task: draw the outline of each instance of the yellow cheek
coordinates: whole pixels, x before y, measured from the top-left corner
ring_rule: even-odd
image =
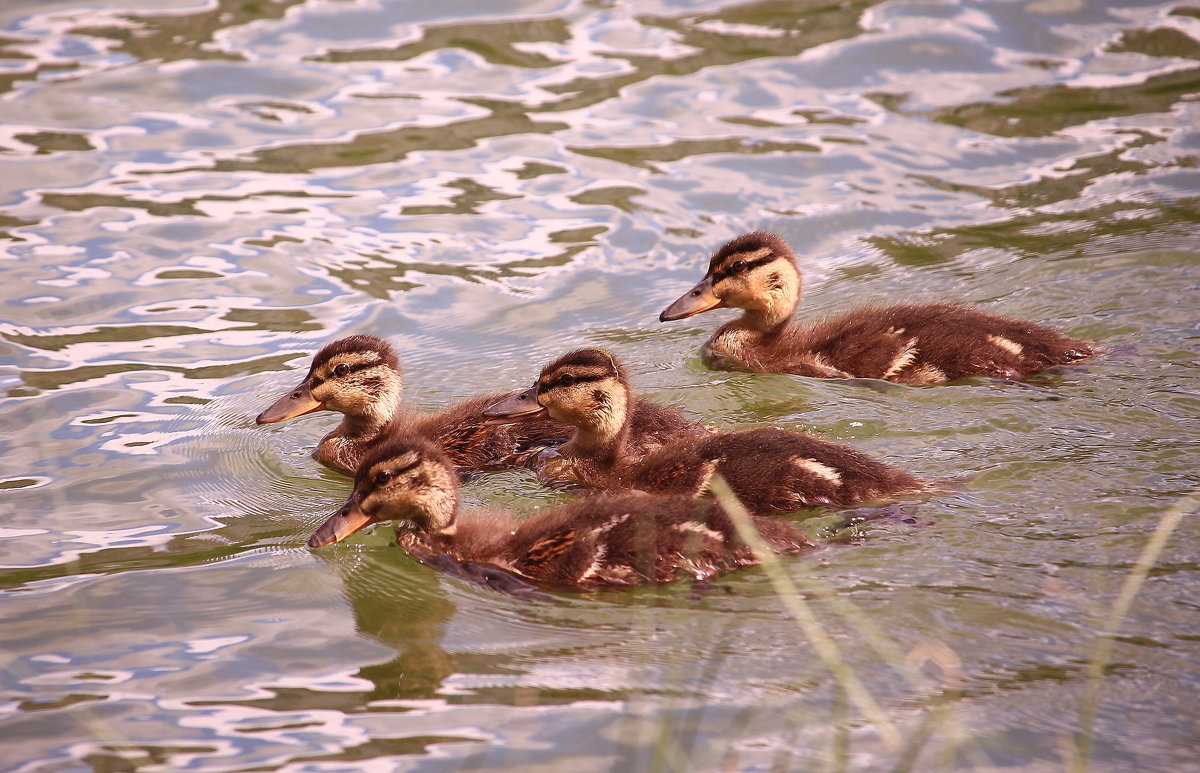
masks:
[[[560,387],[551,392],[540,395],[538,399],[540,404],[552,411],[556,410],[561,411],[568,410],[573,406],[578,405],[578,399],[577,390],[573,389],[569,390]]]
[[[741,288],[731,287],[720,299],[728,306],[740,308],[745,306],[749,299],[741,290]]]

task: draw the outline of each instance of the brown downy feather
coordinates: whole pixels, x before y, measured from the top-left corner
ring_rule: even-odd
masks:
[[[426,438],[439,444],[459,470],[475,470],[528,465],[542,449],[541,442],[567,438],[571,429],[552,421],[540,421],[514,426],[491,426],[484,423],[481,410],[505,395],[475,396],[437,413],[421,413],[405,409],[402,404],[402,377],[398,358],[388,342],[370,335],[355,335],[329,343],[317,353],[303,382],[260,415],[259,424],[279,421],[314,410],[332,410],[344,414],[341,424],[320,441],[313,457],[335,470],[353,474],[366,454],[385,439],[410,435]]]
[[[752,550],[742,542],[729,515],[714,501],[678,496],[658,496],[642,493],[624,493],[590,497],[538,513],[527,519],[506,524],[507,530],[497,529],[497,520],[462,518],[456,536],[435,538],[433,542],[459,560],[492,563],[548,586],[595,585],[617,586],[669,582],[685,576],[706,581],[723,572],[759,563]],[[800,532],[782,522],[751,520],[775,552],[797,552],[812,546]]]
[[[935,384],[975,374],[1018,380],[1050,366],[1076,361],[1093,355],[1092,345],[1040,324],[989,313],[961,303],[915,303],[862,307],[820,322],[807,323],[793,319],[803,286],[794,253],[780,237],[756,231],[733,239],[714,254],[706,278],[662,313],[660,320],[679,319],[717,307],[743,308],[744,315],[719,327],[703,348],[706,360],[715,367],[732,367],[826,378],[869,377],[910,384]]]
[[[397,532],[401,543],[425,560],[440,553],[462,563],[492,565],[546,587],[627,586],[690,577],[705,581],[723,572],[758,563],[757,555],[739,538],[733,520],[715,502],[635,493],[597,496],[541,511],[519,520],[503,510],[458,514],[458,483],[449,459],[435,445],[417,438],[398,438],[382,443],[362,462],[349,500],[309,540],[314,547],[336,541],[371,523],[390,520],[407,522],[410,526]],[[813,547],[803,534],[784,523],[751,519],[771,549],[794,554]],[[353,523],[353,527],[340,528],[342,522]]]
[[[850,447],[790,430],[760,429],[714,434],[690,423],[656,435],[658,442],[653,448],[631,447],[631,439],[646,430],[637,426],[639,416],[624,413],[620,406],[635,402],[625,369],[609,354],[593,350],[583,350],[566,355],[545,368],[535,389],[537,400],[550,416],[575,427],[575,434],[558,451],[560,455],[547,461],[540,474],[544,481],[570,482],[601,489],[630,489],[656,493],[694,496],[705,493],[713,475],[720,473],[750,512],[760,515],[784,513],[815,506],[849,506],[916,493],[926,488],[922,482],[910,474]],[[490,414],[504,404],[488,408]]]
[[[485,407],[508,395],[502,394],[473,396],[437,413],[426,414],[403,410],[389,426],[383,437],[414,436],[430,439],[439,445],[459,470],[479,470],[526,466],[547,447],[543,441],[561,441],[570,436],[570,428],[552,420],[545,420],[516,425],[495,426],[483,423],[482,412]]]
[[[746,510],[757,515],[776,515],[819,506],[850,507],[918,493],[928,488],[921,480],[900,468],[888,464],[854,448],[792,430],[761,428],[717,434],[698,443],[669,444],[640,463],[619,470],[582,461],[571,467],[576,480],[601,488],[630,488],[649,492],[696,496],[705,494],[713,474],[721,474]]]

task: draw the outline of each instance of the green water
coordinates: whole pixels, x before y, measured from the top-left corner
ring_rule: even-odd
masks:
[[[1091,770],[1200,770],[1200,528],[1190,510],[1175,529],[1120,626],[1101,680],[1089,681],[1089,663],[1114,601],[1164,512],[1195,490],[1200,476],[1200,171],[1200,11],[1188,3],[924,2],[162,2],[57,0],[0,6],[0,303],[0,770],[20,771],[1065,770],[1076,751],[1090,689],[1097,695]],[[541,365],[570,348],[598,344],[620,354],[643,392],[718,427],[789,426],[851,443],[925,477],[961,479],[961,488],[904,507],[903,516],[837,529],[841,513],[798,514],[796,522],[836,544],[782,565],[853,678],[833,671],[763,569],[742,570],[702,594],[685,584],[526,601],[443,578],[392,547],[384,530],[313,552],[306,535],[346,497],[348,481],[308,458],[334,416],[256,428],[253,417],[295,381],[322,343],[358,331],[389,337],[404,362],[409,403],[430,411],[471,393],[529,386]],[[1014,385],[981,379],[934,389],[705,370],[697,349],[728,311],[660,325],[657,312],[698,280],[713,248],[751,228],[777,231],[797,248],[807,282],[802,314],[823,315],[877,300],[952,299],[1051,324],[1104,346],[1104,356]],[[531,510],[564,497],[516,471],[472,479],[466,503]]]

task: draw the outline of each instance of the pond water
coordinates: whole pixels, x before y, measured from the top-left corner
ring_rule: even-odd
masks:
[[[1187,2],[1088,3],[1082,0],[720,1],[49,0],[0,6],[0,261],[0,615],[0,768],[7,771],[694,770],[1062,770],[1087,757],[1093,770],[1200,770],[1200,529],[1194,516],[1200,441],[1200,9]],[[845,527],[842,512],[793,516],[810,535],[836,538],[811,556],[738,572],[703,593],[685,583],[630,591],[555,594],[551,602],[512,598],[439,575],[396,549],[383,529],[313,552],[303,540],[348,494],[349,481],[308,458],[335,418],[328,413],[261,428],[253,417],[296,380],[321,344],[354,331],[388,336],[401,353],[411,405],[431,410],[469,394],[528,386],[542,364],[571,348],[599,344],[621,355],[645,393],[719,427],[782,425],[852,443],[925,477],[964,479],[961,489],[904,505],[904,515]],[[819,315],[882,299],[955,299],[1052,324],[1106,347],[1104,356],[1015,384],[979,379],[933,389],[706,370],[698,347],[728,311],[660,325],[656,313],[700,278],[709,253],[729,237],[754,228],[781,233],[800,254],[808,285],[802,313]],[[473,478],[465,500],[529,510],[564,498],[520,471]],[[1174,527],[1111,641],[1102,638],[1119,595],[1155,530]],[[841,664],[793,613],[803,602]]]

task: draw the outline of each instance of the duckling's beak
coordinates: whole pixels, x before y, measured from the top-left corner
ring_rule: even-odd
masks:
[[[540,405],[537,400],[537,385],[527,390],[508,397],[485,408],[482,413],[485,418],[485,425],[491,425],[517,423],[547,418],[549,414],[547,409]]]
[[[312,548],[320,547],[341,541],[378,520],[363,511],[356,495],[352,493],[342,507],[326,520],[310,537],[307,544]]]
[[[661,322],[678,320],[716,308],[724,307],[724,302],[714,294],[712,278],[710,274],[664,310],[659,317]]]
[[[312,412],[324,409],[324,405],[313,397],[306,380],[302,382],[288,394],[281,398],[257,416],[256,425],[279,422]]]

